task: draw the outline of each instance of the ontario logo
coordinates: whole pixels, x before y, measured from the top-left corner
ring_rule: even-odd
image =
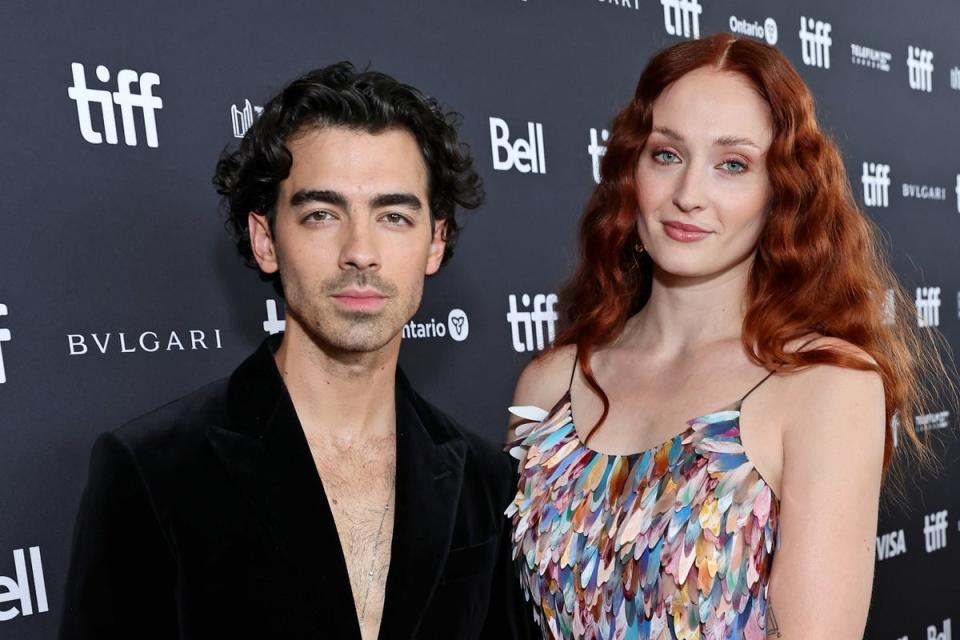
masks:
[[[402,332],[402,339],[444,338],[448,337],[457,342],[463,342],[468,338],[470,329],[468,316],[462,309],[456,308],[449,311],[446,321],[438,321],[433,317],[425,321],[419,321],[415,318],[404,325]]]

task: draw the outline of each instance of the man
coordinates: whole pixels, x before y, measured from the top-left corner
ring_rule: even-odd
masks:
[[[480,182],[448,116],[431,99],[383,74],[356,71],[346,62],[305,74],[269,102],[236,151],[222,156],[214,178],[241,254],[276,284],[286,299],[286,333],[268,340],[230,376],[99,438],[94,448],[89,479],[77,523],[61,633],[62,639],[409,638],[509,638],[524,634],[525,617],[509,555],[509,526],[502,514],[514,491],[512,466],[506,453],[465,432],[419,396],[397,368],[402,328],[419,307],[424,279],[449,259],[458,232],[454,207],[475,208],[482,200]]]

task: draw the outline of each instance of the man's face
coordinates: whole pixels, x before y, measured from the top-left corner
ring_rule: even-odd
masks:
[[[293,159],[289,177],[279,184],[275,225],[271,233],[264,216],[251,212],[249,222],[251,241],[257,261],[265,273],[279,272],[286,300],[287,323],[293,323],[321,347],[343,352],[374,352],[398,338],[404,324],[413,316],[421,300],[424,276],[438,271],[444,252],[443,224],[439,221],[431,231],[427,168],[412,133],[396,128],[376,134],[336,127],[302,131],[287,142]]]

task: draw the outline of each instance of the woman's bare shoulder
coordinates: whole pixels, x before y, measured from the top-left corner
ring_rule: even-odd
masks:
[[[576,345],[566,345],[554,348],[527,364],[518,378],[512,404],[516,406],[534,406],[547,410],[554,406],[567,390],[573,369],[576,352]]]

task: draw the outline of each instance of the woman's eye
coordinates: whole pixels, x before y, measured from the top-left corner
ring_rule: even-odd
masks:
[[[747,167],[743,162],[736,160],[727,160],[720,165],[724,170],[731,173],[741,173],[746,171]]]
[[[653,156],[656,161],[665,164],[671,164],[676,162],[680,159],[676,154],[670,151],[664,150],[656,151]]]

